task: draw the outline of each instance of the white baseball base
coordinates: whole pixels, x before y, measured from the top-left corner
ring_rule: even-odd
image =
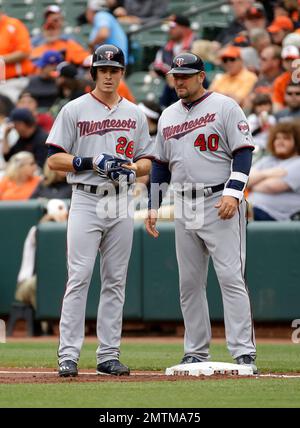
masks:
[[[166,369],[165,374],[172,376],[203,376],[220,375],[232,375],[249,376],[254,375],[251,365],[241,365],[229,363],[217,362],[199,362],[201,363],[196,363],[180,364]]]

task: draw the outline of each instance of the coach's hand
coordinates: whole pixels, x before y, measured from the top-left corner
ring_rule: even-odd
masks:
[[[138,170],[138,167],[136,163],[128,163],[126,164],[122,164],[121,166],[126,169],[134,171],[136,174]]]
[[[151,236],[158,239],[159,233],[156,228],[156,225],[158,214],[157,210],[153,209],[152,209],[148,211],[148,216],[145,220],[145,226],[147,233]]]
[[[235,214],[237,210],[239,203],[238,199],[234,197],[230,196],[222,196],[221,198],[215,206],[215,208],[219,208],[218,213],[219,217],[224,220],[232,218]]]

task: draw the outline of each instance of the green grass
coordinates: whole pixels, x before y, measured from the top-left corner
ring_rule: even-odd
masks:
[[[272,379],[268,378],[238,379],[227,378],[223,380],[183,380],[168,382],[127,382],[73,383],[67,379],[62,383],[56,384],[0,384],[0,407],[94,407],[98,408],[115,407],[175,407],[300,407],[300,379]],[[124,342],[121,351],[121,360],[130,366],[132,370],[162,370],[177,363],[182,355],[182,344],[142,343],[128,343]],[[56,343],[17,342],[10,342],[6,344],[0,344],[0,367],[43,367],[56,368]],[[291,344],[259,344],[258,349],[258,355],[257,364],[261,372],[300,372],[299,345]],[[96,343],[86,343],[83,348],[80,363],[80,369],[95,367],[95,357]],[[224,344],[214,344],[211,349],[212,360],[233,362]]]
[[[132,370],[162,370],[179,362],[182,356],[183,348],[183,344],[143,343],[123,343],[121,350],[121,359],[124,363],[129,365]],[[57,349],[57,343],[53,342],[46,343],[32,342],[9,342],[5,344],[0,344],[0,367],[56,367],[57,363],[56,353]],[[257,346],[258,350],[257,364],[261,372],[300,372],[300,345],[292,344],[261,344]],[[95,368],[96,362],[95,352],[97,347],[96,343],[86,343],[83,347],[79,364],[80,368]],[[211,348],[211,360],[233,362],[224,344],[213,344]]]
[[[300,399],[300,379],[247,379],[229,380],[219,380],[164,382],[134,382],[124,383],[114,382],[98,383],[80,383],[72,384],[68,381],[63,384],[51,384],[43,385],[39,384],[7,385],[0,385],[0,407],[94,407],[98,408],[113,407],[129,408],[134,407],[161,407],[165,408],[176,407],[180,408],[189,407],[200,408],[205,407],[299,407]]]

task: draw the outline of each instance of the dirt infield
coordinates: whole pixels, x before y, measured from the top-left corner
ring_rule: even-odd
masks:
[[[252,378],[254,379],[261,378],[268,379],[279,378],[300,378],[300,373],[284,373],[268,374],[252,376],[215,375],[211,376],[166,376],[163,372],[145,371],[133,371],[130,376],[121,376],[121,377],[101,375],[97,375],[94,370],[82,370],[77,377],[61,378],[57,375],[57,371],[54,369],[34,369],[0,368],[0,384],[18,384],[22,383],[39,384],[74,383],[92,383],[115,382],[159,382],[163,381],[172,382],[176,382],[185,380],[198,381],[225,380]]]

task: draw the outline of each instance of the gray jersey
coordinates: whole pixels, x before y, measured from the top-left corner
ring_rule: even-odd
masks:
[[[225,183],[230,177],[232,154],[235,150],[245,147],[253,147],[253,141],[245,115],[237,103],[229,97],[213,92],[207,92],[192,108],[188,109],[181,100],[168,107],[162,114],[159,123],[156,144],[156,156],[159,160],[169,163],[173,183],[202,183],[206,186],[210,186]]]
[[[46,144],[50,144],[61,148],[66,152],[75,156],[88,157],[93,157],[103,153],[109,154],[120,158],[129,160],[133,162],[141,158],[152,158],[154,151],[154,145],[151,141],[149,134],[147,122],[144,114],[137,106],[126,99],[122,98],[118,104],[111,109],[97,98],[91,93],[82,96],[72,101],[65,105],[57,117],[49,134]],[[79,173],[68,173],[67,180],[70,183],[80,183],[94,185],[106,184],[107,179],[98,176],[96,172],[92,171],[84,171]]]
[[[283,192],[268,194],[269,193],[253,192],[249,194],[249,199],[254,206],[263,210],[269,214],[272,217],[279,221],[284,220],[290,220],[290,216],[294,214],[300,210],[300,156],[298,156],[283,160],[277,158],[273,156],[265,156],[256,163],[254,168],[257,170],[262,170],[270,168],[282,168],[287,171],[285,176],[281,177],[282,181],[286,183],[291,190]]]

